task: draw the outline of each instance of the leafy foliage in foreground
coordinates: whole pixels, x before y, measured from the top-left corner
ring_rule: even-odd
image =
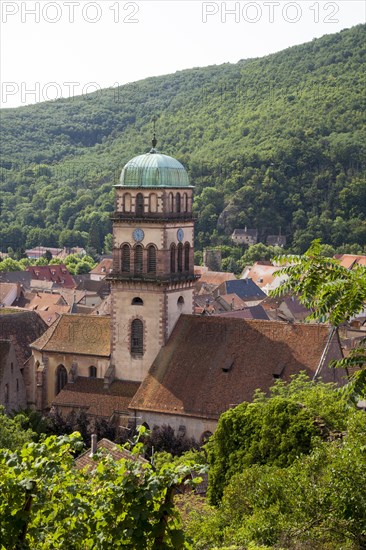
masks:
[[[2,548],[7,550],[20,549],[65,549],[76,550],[122,548],[154,550],[186,548],[178,514],[172,501],[173,488],[184,481],[190,470],[185,466],[165,465],[157,473],[150,464],[130,459],[113,460],[110,456],[100,457],[93,471],[75,469],[73,455],[83,444],[77,432],[70,436],[59,437],[51,436],[41,443],[31,443],[14,453],[0,449],[0,536]],[[143,449],[138,443],[133,450],[136,455]]]
[[[158,149],[179,159],[187,168],[196,193],[194,209],[197,216],[196,250],[208,245],[228,244],[227,237],[235,227],[257,227],[262,240],[269,234],[285,233],[294,252],[301,253],[318,237],[335,247],[345,246],[358,252],[364,245],[366,238],[365,134],[364,121],[364,25],[360,25],[259,59],[242,60],[238,63],[187,70],[83,96],[14,109],[5,109],[2,113],[2,150],[0,182],[1,204],[0,249],[38,246],[90,246],[100,253],[111,230],[109,215],[113,208],[113,187],[123,166],[131,157],[149,149],[152,114],[158,115]]]
[[[349,320],[356,314],[361,312],[366,301],[366,267],[356,264],[350,269],[343,267],[338,260],[331,258],[326,258],[321,255],[321,245],[320,240],[314,240],[308,250],[301,256],[292,255],[278,256],[273,260],[280,265],[290,264],[277,272],[276,277],[285,274],[289,276],[287,280],[271,293],[274,297],[291,293],[296,294],[303,305],[313,311],[308,320],[328,321],[334,326],[338,326],[342,323]]]
[[[366,543],[366,495],[364,488],[366,461],[366,415],[360,411],[332,384],[314,383],[301,374],[289,384],[279,381],[273,386],[269,398],[258,392],[250,416],[248,407],[238,407],[221,416],[218,428],[207,446],[210,465],[209,482],[210,497],[216,506],[188,500],[188,509],[181,503],[187,534],[196,550],[257,548],[283,550],[330,550],[341,548],[345,550],[362,550]],[[289,407],[278,410],[278,403],[302,404],[301,410],[309,412],[314,424],[323,433],[312,438],[308,449],[301,448],[297,439],[290,440],[290,434],[301,430],[303,418],[293,415],[293,409]],[[272,412],[272,424],[268,421]],[[307,430],[312,425],[306,423]]]
[[[346,425],[347,413],[354,408],[341,395],[333,384],[315,383],[311,382],[304,373],[294,377],[290,384],[286,384],[280,380],[273,386],[269,398],[259,391],[251,404],[246,402],[221,414],[216,431],[207,444],[208,462],[210,466],[209,477],[209,499],[214,504],[220,502],[225,487],[235,474],[254,464],[288,467],[297,457],[311,452],[317,439],[328,438],[330,432],[343,430]],[[339,399],[334,397],[339,394]]]
[[[321,245],[319,240],[314,240],[308,250],[301,256],[290,255],[280,256],[274,259],[279,264],[291,264],[276,272],[276,276],[286,274],[289,278],[270,294],[275,296],[291,293],[296,294],[303,305],[313,312],[308,316],[308,320],[329,321],[335,328],[358,314],[365,308],[366,298],[366,266],[355,264],[350,270],[343,267],[336,259],[324,258],[321,254]],[[353,348],[347,357],[333,365],[347,369],[357,369],[352,375],[353,384],[349,387],[355,398],[366,395],[366,338],[363,338],[357,347]]]
[[[308,549],[327,550],[339,549],[346,550],[362,550],[366,543],[366,494],[364,488],[364,480],[366,464],[366,417],[361,411],[349,427],[349,433],[341,440],[317,444],[310,455],[297,458],[288,468],[266,465],[253,465],[236,474],[225,488],[222,501],[218,508],[207,507],[192,513],[188,521],[187,533],[194,540],[195,549],[222,548],[231,545],[236,549],[262,545],[266,548],[293,550],[304,550]]]

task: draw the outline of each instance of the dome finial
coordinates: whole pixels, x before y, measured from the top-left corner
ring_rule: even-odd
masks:
[[[151,153],[155,153],[156,151],[157,140],[156,137],[155,123],[156,123],[157,118],[154,114],[153,120],[152,118],[153,124],[153,131],[152,148]]]

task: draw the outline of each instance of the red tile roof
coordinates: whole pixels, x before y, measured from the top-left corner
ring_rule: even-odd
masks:
[[[291,375],[303,371],[312,376],[316,372],[329,336],[329,327],[324,325],[290,324],[269,321],[233,319],[220,316],[204,317],[182,315],[179,320],[167,344],[159,353],[145,379],[131,402],[130,409],[217,419],[221,413],[233,405],[246,401],[251,401],[254,391],[259,388],[267,392],[272,385],[275,377],[281,376],[283,380],[289,380]],[[322,375],[324,380],[341,382],[344,373],[337,369],[329,369],[323,368]],[[341,358],[341,352],[337,334],[332,339],[328,357]]]
[[[77,314],[63,314],[59,319],[55,321],[43,335],[37,340],[33,342],[32,347],[39,350],[89,355],[104,357],[109,357],[110,353],[110,317],[104,316],[96,316]]]
[[[68,270],[65,265],[61,264],[54,264],[56,265],[38,266],[30,266],[26,268],[26,271],[31,273],[32,279],[37,280],[43,280],[51,282],[59,286],[67,288],[75,288],[76,284],[73,278]]]

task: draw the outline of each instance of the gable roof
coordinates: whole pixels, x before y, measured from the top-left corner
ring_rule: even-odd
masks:
[[[15,283],[11,283],[1,282],[0,285],[0,303],[2,303],[6,298],[9,294],[15,291],[17,294],[18,289],[18,285]]]
[[[246,307],[240,310],[236,310],[224,312],[219,314],[220,316],[227,317],[245,319],[270,320],[264,309],[261,305],[255,305],[257,306]]]
[[[338,254],[333,257],[338,260],[343,267],[350,269],[355,265],[361,265],[366,266],[366,255],[360,255],[342,254]]]
[[[236,279],[227,281],[219,287],[220,294],[235,294],[243,300],[254,299],[262,299],[266,298],[266,295],[258,286],[252,279]]]
[[[128,415],[128,407],[133,397],[140,385],[139,382],[116,380],[111,383],[108,388],[104,388],[104,379],[82,377],[78,377],[74,383],[68,383],[63,389],[55,398],[52,405],[58,407],[70,410],[81,408],[88,414],[109,419],[115,414],[113,413]]]
[[[107,275],[111,272],[113,264],[113,259],[111,258],[103,258],[90,272],[91,274],[106,275]]]
[[[232,236],[248,236],[257,237],[258,235],[258,230],[255,228],[237,228],[239,229],[234,229]]]
[[[110,353],[110,318],[105,316],[97,316],[77,314],[62,314],[60,318],[56,320],[42,336],[32,343],[32,348],[42,351],[70,353],[77,354],[90,355],[102,357],[109,357]]]
[[[231,407],[244,401],[251,401],[255,390],[259,388],[266,393],[278,376],[285,380],[290,380],[291,375],[304,371],[310,376],[314,375],[321,360],[329,335],[329,327],[325,325],[291,324],[258,320],[245,320],[220,316],[204,317],[181,315],[166,346],[161,349],[150,370],[131,402],[130,409],[150,411],[179,415],[218,419],[221,413]],[[326,357],[326,364],[330,357],[338,358],[342,357],[337,334],[334,334]],[[344,374],[340,369],[323,369],[322,374],[324,381],[341,381]]]
[[[30,266],[25,269],[31,274],[32,279],[46,281],[51,282],[59,286],[67,288],[75,288],[76,285],[74,280],[67,268],[64,264],[54,264],[56,265],[36,266]]]
[[[20,283],[25,287],[29,288],[30,287],[31,279],[32,278],[31,273],[30,273],[26,271],[16,271],[12,272],[0,272],[0,285],[4,282],[11,283]]]
[[[97,451],[103,450],[106,454],[111,455],[114,460],[117,461],[123,459],[131,460],[135,462],[148,463],[146,459],[139,455],[134,454],[106,438],[104,438],[97,442]],[[75,460],[75,464],[76,468],[81,469],[87,467],[90,469],[95,469],[97,465],[97,461],[93,459],[93,456],[91,456],[91,450],[90,448],[82,454]]]

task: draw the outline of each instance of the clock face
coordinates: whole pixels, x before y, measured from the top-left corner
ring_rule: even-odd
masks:
[[[179,228],[177,231],[177,238],[179,242],[183,241],[184,236],[184,232],[182,228]]]
[[[144,238],[144,231],[140,228],[136,228],[133,232],[132,237],[133,235],[133,239],[137,242],[141,242]]]

